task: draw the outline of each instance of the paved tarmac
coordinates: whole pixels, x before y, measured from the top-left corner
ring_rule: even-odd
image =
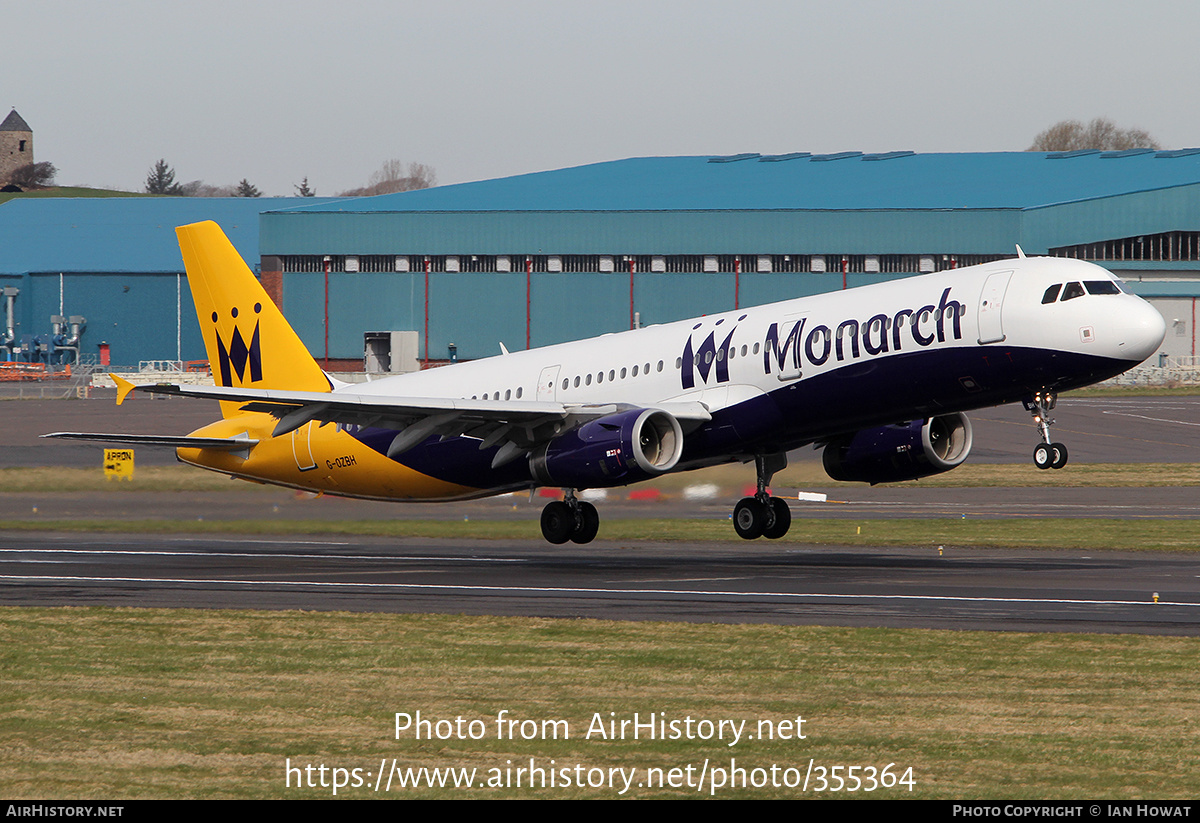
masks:
[[[345,610],[365,612],[419,612],[647,620],[1200,635],[1200,558],[1193,555],[985,550],[938,552],[878,547],[852,549],[756,543],[665,544],[642,540],[628,546],[602,540],[587,546],[531,546],[527,542],[349,538],[166,537],[103,535],[0,534],[0,605],[91,605],[163,607]]]
[[[38,435],[53,431],[84,431],[171,434],[186,434],[220,417],[216,402],[186,398],[152,398],[134,393],[119,408],[110,396],[84,400],[26,400],[0,401],[3,425],[0,429],[0,467],[51,465],[96,466],[99,445],[39,440]],[[1142,398],[1066,398],[1050,415],[1059,422],[1051,429],[1054,439],[1068,445],[1071,461],[1091,463],[1200,462],[1200,396]],[[974,426],[974,445],[968,461],[979,463],[1029,462],[1039,438],[1028,413],[1018,404],[972,412],[968,414]],[[138,462],[144,465],[168,465],[175,462],[172,449],[138,449]]]
[[[769,543],[657,544],[649,539],[631,547],[606,541],[584,547],[488,541],[123,536],[63,534],[0,534],[0,605],[79,604],[416,611],[708,621],[1185,634],[1200,634],[1200,556],[1013,550],[974,550],[938,557],[928,551],[887,548],[834,549]],[[198,495],[149,493],[81,494],[0,493],[0,518],[58,517],[169,518],[389,519],[399,517],[456,519],[535,519],[539,506],[522,497],[449,504],[403,505],[311,497],[232,482],[230,491]],[[881,488],[830,484],[828,504],[795,503],[795,529],[802,529],[804,517],[1099,517],[1171,519],[1200,517],[1200,492],[1193,488],[948,489],[912,486]],[[207,401],[134,399],[119,409],[105,401],[22,401],[2,404],[5,424],[0,431],[0,466],[97,465],[97,447],[40,440],[35,435],[54,430],[186,433],[216,417],[216,406]],[[1073,462],[1200,462],[1200,397],[1067,400],[1056,411],[1055,438],[1068,444]],[[975,413],[974,462],[1027,462],[1037,437],[1025,411],[1010,407]],[[600,504],[602,517],[727,517],[732,500],[648,504],[614,500]],[[139,465],[174,462],[170,450],[140,449]]]

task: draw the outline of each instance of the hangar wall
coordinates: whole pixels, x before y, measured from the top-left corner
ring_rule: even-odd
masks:
[[[199,359],[205,355],[187,288],[177,300],[181,263],[172,226],[215,218],[254,269],[283,269],[266,282],[312,353],[342,360],[362,362],[364,332],[416,330],[430,360],[447,359],[452,342],[461,358],[485,357],[507,347],[538,346],[630,328],[631,303],[627,257],[636,258],[631,307],[644,325],[840,289],[844,280],[850,287],[1014,255],[1016,242],[1029,254],[1108,255],[1101,262],[1188,326],[1183,333],[1174,327],[1166,343],[1173,355],[1194,351],[1191,300],[1200,295],[1200,151],[1150,153],[1083,153],[1060,159],[1036,153],[925,155],[901,153],[882,163],[849,152],[829,162],[800,153],[781,163],[767,158],[643,158],[372,198],[344,199],[141,198],[13,200],[0,206],[0,283],[21,289],[15,305],[18,335],[49,333],[49,316],[61,313],[89,318],[83,350],[94,354],[101,339],[111,345],[113,362],[131,365],[145,359]],[[325,302],[324,256],[330,256],[328,320]],[[523,261],[534,259],[528,299]],[[430,258],[428,301],[422,262]]]
[[[456,344],[460,358],[471,359],[499,354],[501,341],[512,351],[526,347],[526,274],[522,273],[436,272],[429,275],[429,357],[435,360],[449,359],[449,344]],[[538,273],[531,275],[529,334],[531,346],[535,347],[630,329],[629,273]],[[330,274],[329,357],[337,360],[362,357],[363,332],[416,329],[424,333],[425,273],[337,273]],[[734,309],[734,275],[730,273],[641,273],[634,275],[633,305],[643,326]],[[322,273],[285,273],[283,279],[283,311],[309,350],[319,357],[325,356],[324,277]],[[841,289],[842,274],[751,273],[740,275],[739,305],[750,306]],[[849,274],[848,287],[880,282],[905,275]]]
[[[84,316],[88,324],[81,338],[81,355],[97,360],[102,342],[107,344],[112,365],[137,367],[140,360],[203,359],[206,355],[173,227],[203,220],[216,220],[253,269],[258,261],[258,223],[260,211],[299,201],[295,198],[200,198],[194,197],[16,198],[0,203],[0,284],[20,290],[13,303],[15,339],[52,337],[51,316]],[[0,304],[0,335],[5,334],[3,310]],[[0,346],[0,359],[10,354]]]
[[[799,254],[968,252],[979,254],[1012,254],[1014,238],[1021,236],[1021,211],[996,209],[971,211],[893,210],[798,211],[792,210],[586,212],[371,212],[281,212],[264,214],[260,237],[262,255],[403,255],[650,254]]]

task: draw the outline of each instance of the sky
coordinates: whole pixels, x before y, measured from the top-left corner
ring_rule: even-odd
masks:
[[[909,150],[923,152],[1024,150],[1037,133],[1060,120],[1107,116],[1120,126],[1146,129],[1166,148],[1200,147],[1200,111],[1193,91],[1200,76],[1200,4],[1193,0],[985,2],[839,0],[835,2],[623,0],[493,0],[371,0],[181,3],[174,0],[40,0],[36,3],[0,0],[7,33],[0,55],[0,120],[14,107],[33,128],[35,157],[56,164],[59,184],[140,190],[153,163],[166,158],[179,180],[228,186],[246,178],[268,195],[289,196],[304,177],[321,196],[360,186],[389,158],[432,165],[442,185],[638,156]]]

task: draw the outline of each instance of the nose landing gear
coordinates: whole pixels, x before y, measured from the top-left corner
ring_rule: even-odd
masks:
[[[1036,446],[1033,453],[1034,465],[1040,469],[1060,469],[1065,466],[1068,460],[1068,452],[1066,446],[1061,443],[1051,442],[1049,428],[1055,421],[1048,416],[1048,412],[1055,407],[1057,399],[1056,391],[1043,390],[1034,394],[1032,398],[1023,401],[1024,408],[1030,412],[1041,434],[1043,442]]]
[[[782,538],[790,528],[791,520],[790,509],[784,500],[770,496],[766,489],[774,474],[787,466],[786,454],[777,454],[756,456],[757,490],[755,496],[743,498],[735,507],[733,517],[735,532],[744,539],[751,540],[763,536],[769,539]]]
[[[597,536],[599,525],[599,516],[595,506],[588,502],[577,500],[574,490],[567,488],[564,492],[564,500],[551,502],[544,507],[541,517],[541,528],[544,538],[552,544],[563,544],[569,540],[578,544],[590,543]]]

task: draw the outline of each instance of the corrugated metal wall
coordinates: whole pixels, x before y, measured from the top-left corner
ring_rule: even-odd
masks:
[[[478,254],[882,254],[961,253],[990,254],[1011,252],[1021,227],[1021,212],[1014,210],[983,210],[975,211],[877,211],[827,212],[765,211],[713,212],[616,212],[362,213],[264,213],[261,224],[261,246],[263,255],[403,254],[407,255]]]
[[[81,339],[81,354],[97,355],[101,341],[109,343],[113,365],[136,365],[142,359],[176,359],[178,337],[182,360],[201,359],[206,356],[187,282],[177,273],[98,273],[66,273],[61,276],[62,312],[64,316],[81,315],[87,318],[87,327]],[[60,314],[60,274],[52,272],[0,277],[0,286],[14,286],[21,290],[14,303],[17,340],[25,335],[51,337],[51,316]],[[177,287],[182,288],[181,301],[177,312]],[[4,321],[3,306],[0,302],[0,325]]]
[[[526,273],[438,273],[429,274],[429,357],[447,359],[449,343],[457,344],[459,358],[471,359],[498,354],[501,341],[511,350],[524,349],[526,336]],[[630,317],[629,273],[536,273],[531,276],[530,339],[534,347],[629,329]],[[334,358],[362,357],[364,331],[418,330],[424,340],[425,273],[408,273],[330,274],[329,355]],[[733,309],[734,305],[734,274],[635,273],[633,307],[643,326]],[[324,280],[323,273],[289,273],[284,275],[284,312],[310,350],[319,357],[325,355]],[[740,276],[739,305],[752,306],[841,288],[842,274],[748,273]],[[904,276],[850,274],[847,281],[850,288]]]

